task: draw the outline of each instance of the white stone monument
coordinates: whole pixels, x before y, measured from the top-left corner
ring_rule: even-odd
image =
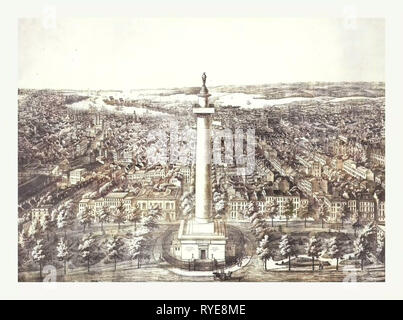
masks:
[[[192,110],[197,117],[196,165],[195,196],[195,216],[189,219],[182,220],[180,226],[178,234],[178,239],[180,242],[180,256],[182,260],[204,260],[209,261],[225,262],[226,232],[226,227],[223,219],[213,219],[212,214],[211,164],[211,133],[212,129],[211,124],[212,121],[211,116],[215,112],[214,108],[209,106],[208,99],[210,95],[205,84],[206,80],[206,76],[204,72],[202,76],[203,83],[199,96],[199,106]]]

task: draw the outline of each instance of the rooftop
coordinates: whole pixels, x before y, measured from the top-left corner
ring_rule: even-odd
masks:
[[[108,194],[104,197],[107,198],[125,198],[128,194],[128,192],[112,192]]]

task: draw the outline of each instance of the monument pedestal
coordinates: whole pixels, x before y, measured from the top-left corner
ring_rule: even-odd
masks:
[[[183,260],[216,260],[217,262],[221,262],[225,261],[226,233],[225,223],[219,219],[211,222],[201,223],[193,219],[191,220],[182,220],[180,226],[178,234],[178,238],[181,247],[180,258]]]

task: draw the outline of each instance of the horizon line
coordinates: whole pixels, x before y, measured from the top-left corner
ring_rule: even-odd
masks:
[[[147,90],[169,90],[191,88],[197,88],[201,86],[176,86],[174,87],[151,87],[123,89],[111,88],[49,88],[39,88],[19,87],[16,89],[27,90],[54,90],[61,91],[65,90],[78,91],[124,91]],[[307,83],[316,84],[325,84],[348,83],[372,83],[385,84],[385,81],[347,81],[302,81],[282,82],[278,82],[255,84],[226,84],[220,85],[208,86],[208,88],[231,87],[239,87],[262,86],[282,85],[301,84],[309,84]]]

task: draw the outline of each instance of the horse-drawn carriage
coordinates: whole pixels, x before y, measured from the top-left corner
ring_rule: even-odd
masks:
[[[213,272],[214,278],[214,280],[223,281],[241,281],[242,277],[233,277],[232,274],[233,273],[232,271],[228,271],[227,273],[223,270],[219,271],[221,272]]]

